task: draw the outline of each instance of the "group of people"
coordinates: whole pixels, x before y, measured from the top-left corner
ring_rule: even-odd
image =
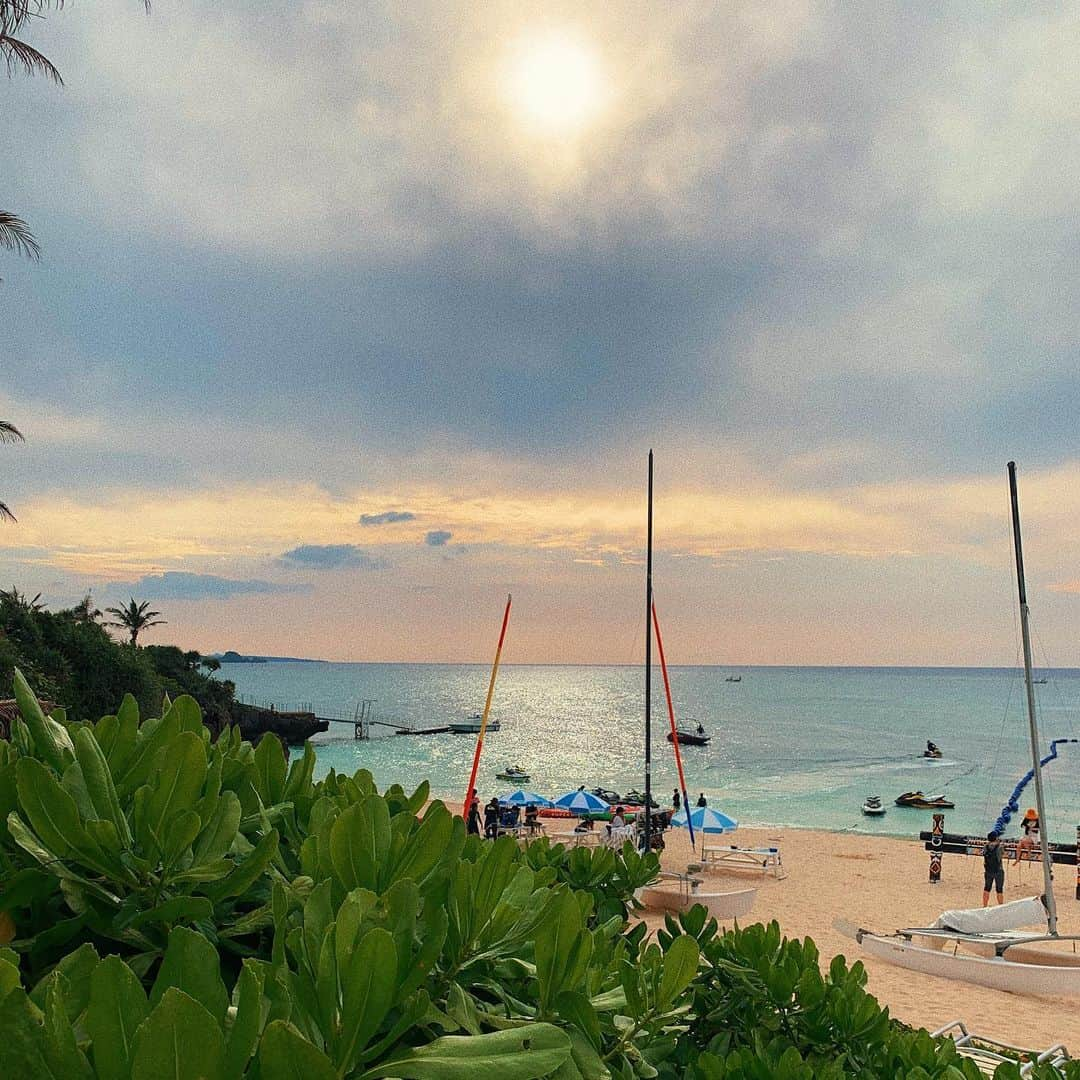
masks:
[[[983,907],[988,906],[992,890],[995,894],[998,905],[1004,903],[1005,850],[1003,841],[998,831],[992,830],[988,835],[983,851],[984,871]],[[1040,824],[1038,815],[1034,808],[1028,808],[1021,823],[1023,834],[1017,843],[1013,863],[1015,865],[1029,854],[1039,844]]]
[[[479,799],[474,789],[466,819],[467,832],[472,835],[482,835],[488,839],[495,839],[499,834],[500,829],[515,830],[523,826],[531,830],[538,830],[539,826],[538,807],[531,804],[525,807],[524,817],[519,806],[503,806],[495,796],[483,807],[483,813],[481,818]]]
[[[673,789],[672,806],[675,813],[680,809],[682,801],[679,789]],[[699,795],[696,806],[702,808],[707,807],[707,799],[702,791]]]

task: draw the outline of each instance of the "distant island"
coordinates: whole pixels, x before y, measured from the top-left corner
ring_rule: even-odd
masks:
[[[235,651],[229,650],[223,653],[210,655],[223,664],[261,664],[275,662],[322,663],[327,662],[319,659],[273,656],[242,655]]]

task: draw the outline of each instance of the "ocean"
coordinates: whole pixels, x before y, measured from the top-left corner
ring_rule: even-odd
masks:
[[[910,836],[931,825],[931,812],[894,807],[893,798],[909,789],[948,797],[957,807],[946,813],[946,831],[986,833],[1030,763],[1022,672],[1010,669],[731,667],[671,667],[670,672],[676,716],[701,720],[713,740],[707,748],[682,748],[688,789],[747,825],[793,826]],[[492,710],[502,729],[486,736],[477,787],[483,799],[510,789],[494,775],[508,764],[521,764],[532,774],[528,788],[553,797],[584,784],[623,791],[644,786],[644,676],[640,666],[506,666],[500,669]],[[311,706],[319,716],[350,717],[361,700],[372,700],[377,720],[408,726],[436,726],[481,711],[491,669],[484,665],[321,663],[274,663],[225,665],[219,676],[233,680],[243,699],[284,708]],[[315,739],[319,773],[369,768],[380,787],[397,782],[410,789],[427,778],[435,795],[462,800],[476,739],[461,735],[395,736],[390,728],[374,727],[372,739],[356,741],[350,726],[336,724]],[[1080,820],[1080,744],[1065,746],[1044,772],[1051,839],[1073,843]],[[1044,757],[1052,739],[1080,737],[1080,669],[1040,672],[1048,681],[1035,687]],[[653,677],[653,792],[658,802],[669,806],[676,775],[659,669]],[[880,820],[863,817],[859,806],[870,793],[880,795],[889,812]],[[928,761],[919,756],[929,738],[945,751],[942,760]],[[1021,809],[1036,802],[1032,783],[1021,797]]]

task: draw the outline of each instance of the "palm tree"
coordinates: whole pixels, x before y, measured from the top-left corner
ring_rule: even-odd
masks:
[[[17,428],[9,422],[0,420],[0,443],[22,441],[23,437]],[[0,521],[8,521],[13,522],[17,519],[5,503],[0,502]]]
[[[148,611],[149,602],[136,603],[135,598],[131,598],[128,605],[122,608],[105,608],[106,613],[116,616],[116,621],[110,621],[105,625],[126,629],[130,636],[130,643],[133,647],[137,647],[137,639],[140,632],[147,628],[165,624],[165,620],[154,620],[161,613],[157,611]]]

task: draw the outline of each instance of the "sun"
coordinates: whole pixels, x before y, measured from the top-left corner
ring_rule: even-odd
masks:
[[[508,108],[522,126],[537,134],[558,137],[568,137],[579,133],[596,120],[607,106],[608,90],[599,57],[587,43],[568,33],[549,33],[542,37],[532,37],[520,40],[509,56],[504,70],[503,93]]]

